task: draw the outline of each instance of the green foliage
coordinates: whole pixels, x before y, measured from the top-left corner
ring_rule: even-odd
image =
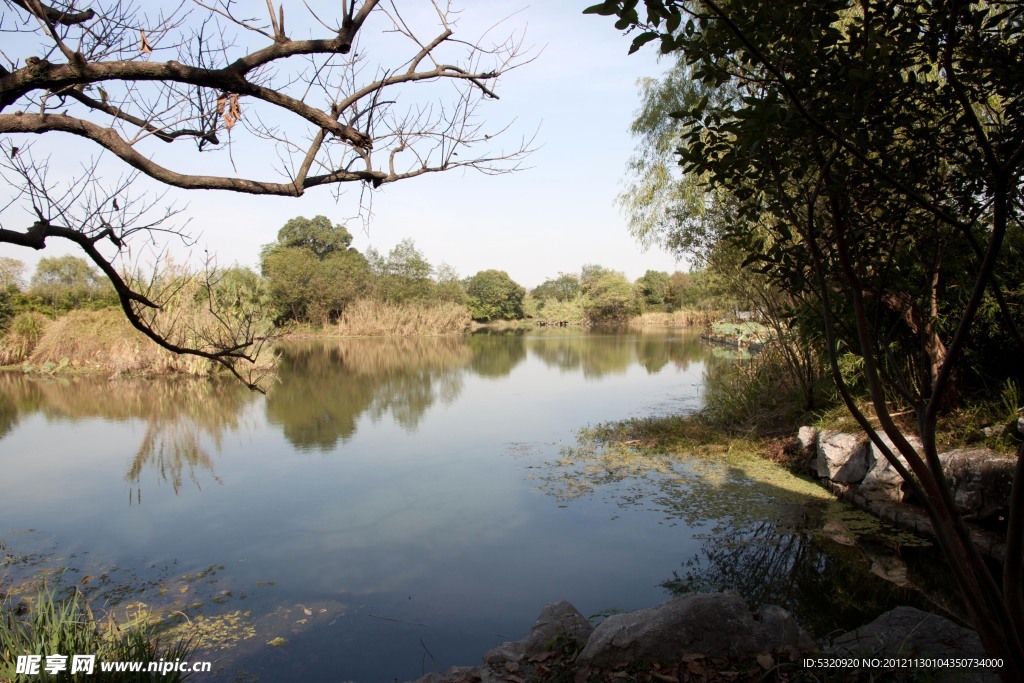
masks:
[[[12,365],[26,360],[38,343],[44,333],[48,320],[45,316],[35,312],[22,312],[12,318],[6,331],[0,339],[0,365]]]
[[[639,313],[639,308],[631,285],[622,273],[609,270],[599,266],[585,266],[581,277],[584,300],[583,307],[588,321],[592,324],[621,324],[627,322],[630,317]]]
[[[303,217],[298,217],[291,219],[279,230],[277,240],[278,246],[304,248],[312,252],[321,261],[331,254],[349,250],[353,237],[345,227],[337,224],[332,224],[328,218],[319,215],[311,219]]]
[[[195,650],[197,643],[190,639],[178,639],[166,647],[160,642],[153,628],[149,627],[143,617],[138,623],[121,627],[111,618],[102,621],[96,618],[84,595],[76,589],[67,599],[58,599],[54,591],[43,588],[35,598],[27,614],[19,616],[8,606],[0,604],[0,654],[0,679],[14,683],[26,683],[39,677],[15,673],[16,655],[43,655],[61,654],[69,657],[73,654],[91,654],[96,656],[94,673],[87,676],[81,674],[71,675],[70,667],[56,674],[44,675],[45,680],[60,681],[93,680],[102,682],[149,681],[157,679],[171,683],[185,680],[189,675],[174,671],[163,674],[112,672],[102,672],[99,662],[116,662],[138,661],[147,662],[187,660]]]
[[[659,306],[665,304],[668,299],[670,278],[669,274],[665,272],[649,270],[633,284],[636,290],[638,296],[646,307]]]
[[[353,238],[344,227],[331,224],[323,215],[312,219],[296,218],[289,221],[279,232],[277,242],[264,247],[261,256],[261,270],[266,279],[270,300],[279,317],[297,321],[324,324],[336,319],[349,304],[367,291],[371,272],[366,258],[349,246]],[[241,287],[251,296],[261,297],[258,286],[247,276],[238,273],[232,279],[234,289]]]
[[[436,284],[432,278],[433,268],[422,252],[417,249],[413,240],[407,238],[398,243],[384,258],[374,252],[368,252],[368,260],[375,277],[374,296],[388,303],[426,302],[433,300],[436,295]]]
[[[548,299],[542,302],[534,302],[534,310],[529,315],[536,321],[554,325],[581,325],[586,322],[587,316],[584,306],[584,299],[580,294],[575,297],[564,302],[557,299]],[[524,302],[524,312],[527,307]]]
[[[110,283],[91,265],[82,258],[68,256],[44,258],[40,259],[29,285],[29,293],[33,296],[42,299],[53,312],[65,312],[76,308],[112,305],[116,303],[116,297]]]
[[[708,0],[646,0],[642,16],[634,0],[609,0],[586,11],[618,17],[618,29],[635,29],[632,49],[657,40],[663,53],[678,53],[677,73],[706,91],[702,97],[685,97],[672,115],[681,172],[688,182],[705,186],[699,210],[678,216],[659,240],[705,257],[722,244],[741,258],[740,264],[784,296],[770,296],[779,317],[827,355],[848,409],[864,428],[874,419],[892,439],[916,476],[907,482],[931,514],[943,553],[956,569],[959,586],[989,654],[1005,659],[1003,678],[1017,680],[1024,674],[1024,601],[1020,587],[1024,566],[1019,552],[1005,560],[1003,588],[977,554],[942,473],[934,467],[938,416],[956,406],[968,389],[983,389],[1022,376],[1021,365],[1004,361],[1024,352],[1017,305],[1024,268],[1018,250],[1024,228],[1024,118],[1021,114],[1024,73],[1018,62],[1024,47],[1024,16],[1015,2],[949,3],[930,0],[906,5],[871,0],[771,1],[714,4]],[[870,393],[871,414],[866,415],[842,378],[839,357],[847,352],[861,359],[859,375]],[[910,407],[926,458],[901,438],[895,414]],[[1013,510],[1008,521],[1008,547],[1024,545],[1024,510]],[[975,337],[991,348],[1013,349],[1013,354],[971,355]]]
[[[15,313],[13,301],[14,296],[10,291],[0,290],[0,334],[6,331]]]
[[[23,277],[25,266],[23,262],[9,257],[0,257],[0,292],[20,291],[24,286],[24,281]]]
[[[573,274],[560,273],[557,278],[550,278],[530,292],[531,296],[540,302],[553,299],[560,302],[565,302],[576,298],[580,291],[580,282],[578,277]]]
[[[468,295],[462,280],[452,266],[443,263],[436,269],[435,280],[437,284],[435,291],[435,299],[439,302],[446,302],[464,305],[468,304]]]
[[[506,272],[495,270],[486,270],[479,272],[467,280],[465,288],[469,298],[468,303],[473,320],[486,322],[494,320],[515,320],[523,318],[523,301],[526,289],[514,282]]]

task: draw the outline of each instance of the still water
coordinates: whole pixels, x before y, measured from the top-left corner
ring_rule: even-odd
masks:
[[[476,664],[487,648],[524,635],[545,602],[567,598],[587,615],[647,607],[687,589],[737,589],[754,604],[765,601],[786,605],[819,634],[908,599],[908,589],[892,593],[877,576],[878,552],[892,553],[906,541],[882,541],[884,547],[853,552],[818,532],[825,510],[816,496],[788,496],[765,514],[773,495],[733,468],[726,486],[683,462],[669,472],[639,466],[633,476],[579,480],[595,470],[566,470],[578,429],[604,421],[698,410],[708,370],[723,363],[688,330],[616,335],[555,331],[545,334],[294,342],[284,348],[277,383],[265,397],[228,382],[0,376],[0,587],[47,575],[50,585],[81,585],[101,609],[147,606],[171,625],[184,613],[207,636],[204,654],[222,673],[202,680],[400,681],[455,664]],[[738,491],[757,492],[753,518],[731,509]],[[842,591],[823,584],[827,575],[842,575]],[[688,491],[665,489],[668,480]]]

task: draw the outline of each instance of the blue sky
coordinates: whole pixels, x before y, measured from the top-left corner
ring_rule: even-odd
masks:
[[[653,49],[627,56],[630,39],[614,29],[608,18],[580,14],[590,2],[548,1],[531,5],[503,0],[465,3],[456,36],[473,37],[479,28],[514,13],[507,25],[525,29],[527,44],[542,52],[535,61],[510,73],[497,87],[501,100],[487,105],[481,115],[496,126],[511,122],[509,144],[536,131],[536,150],[525,162],[526,169],[510,175],[488,176],[465,170],[431,175],[384,186],[373,198],[373,217],[366,230],[356,222],[348,223],[360,252],[371,246],[384,254],[403,238],[411,238],[435,266],[445,261],[463,277],[488,268],[506,270],[515,280],[530,288],[562,272],[576,272],[584,264],[596,263],[624,272],[632,281],[649,269],[669,271],[687,267],[658,249],[644,251],[627,232],[626,221],[616,203],[633,143],[628,128],[638,102],[636,80],[663,72]],[[192,248],[172,247],[176,260],[197,259],[206,251],[216,255],[218,264],[257,267],[260,245],[273,241],[280,226],[292,216],[323,214],[341,223],[355,214],[359,191],[348,191],[337,201],[329,189],[319,188],[299,198],[257,197],[210,191],[172,193],[190,221],[188,229],[199,238]],[[27,277],[40,255],[74,252],[58,248],[41,254],[0,244],[0,255],[20,259],[29,266]]]

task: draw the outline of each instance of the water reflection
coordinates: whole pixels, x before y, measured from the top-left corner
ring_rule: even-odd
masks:
[[[110,380],[104,377],[89,375],[54,378],[40,378],[18,373],[0,373],[0,438],[30,414],[40,413],[50,422],[75,422],[95,418],[118,422],[141,420],[144,424],[144,432],[124,479],[131,485],[134,502],[141,502],[141,479],[147,470],[155,472],[160,480],[170,484],[176,494],[187,479],[200,487],[199,472],[205,472],[216,481],[211,452],[219,452],[223,435],[240,430],[240,415],[243,408],[255,400],[254,395],[237,382],[200,379],[177,379],[173,381],[154,381],[137,378]]]
[[[120,422],[140,419],[145,427],[124,478],[131,486],[133,503],[141,502],[141,483],[149,472],[170,486],[175,494],[190,482],[199,489],[204,481],[220,482],[213,463],[225,435],[240,431],[243,411],[262,402],[266,418],[296,449],[329,452],[352,439],[364,419],[375,423],[388,417],[407,432],[416,432],[431,408],[453,404],[463,391],[467,376],[501,380],[532,358],[563,373],[577,373],[588,380],[624,373],[636,364],[654,375],[670,365],[682,371],[707,354],[695,335],[670,332],[635,334],[586,334],[576,330],[555,330],[541,333],[489,334],[447,337],[384,339],[293,340],[279,346],[278,379],[264,400],[232,382],[201,379],[108,378],[99,376],[40,377],[18,373],[0,373],[0,440],[29,415],[39,413],[49,420],[74,422],[94,418]]]
[[[266,404],[267,421],[280,427],[288,440],[297,448],[329,451],[355,434],[360,416],[366,414],[376,421],[389,414],[406,430],[414,432],[427,410],[436,403],[449,404],[459,395],[462,384],[460,370],[471,363],[472,350],[460,337],[437,338],[365,339],[295,342],[282,346],[279,373],[280,381],[269,393]]]
[[[531,352],[547,365],[565,371],[581,370],[584,377],[597,379],[607,375],[625,372],[631,365],[638,364],[645,368],[649,374],[656,374],[671,363],[681,370],[687,369],[691,363],[704,360],[708,354],[697,335],[690,332],[676,333],[659,332],[636,335],[584,334],[570,330],[561,332],[554,331],[542,337],[537,337],[529,339]]]
[[[803,627],[817,638],[858,627],[897,605],[910,605],[926,610],[953,607],[953,614],[962,613],[949,599],[956,593],[948,578],[938,582],[919,576],[915,568],[938,564],[931,551],[913,544],[886,543],[885,536],[851,534],[835,518],[838,506],[818,505],[797,506],[787,522],[762,521],[725,530],[703,540],[700,553],[686,561],[663,586],[672,593],[734,590],[742,594],[753,609],[766,604],[780,605],[792,613]]]

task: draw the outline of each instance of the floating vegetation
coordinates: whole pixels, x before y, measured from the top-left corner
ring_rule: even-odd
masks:
[[[166,631],[173,636],[182,633],[193,633],[200,643],[203,651],[220,651],[230,649],[243,641],[256,637],[256,631],[250,611],[235,610],[221,614],[209,616],[205,615],[199,615],[178,623]]]
[[[766,460],[758,454],[759,442],[735,438],[723,443],[719,433],[696,421],[679,416],[630,420],[602,425],[580,431],[576,446],[564,448],[559,459],[537,477],[541,489],[562,502],[600,492],[620,507],[641,506],[663,512],[668,519],[694,526],[710,522],[728,527],[768,518],[783,521],[802,505],[809,503],[823,504],[832,499],[830,494],[812,482],[795,476],[780,465]]]
[[[559,458],[535,476],[541,489],[563,503],[582,497],[599,496],[622,509],[638,507],[662,513],[668,522],[704,529],[701,552],[683,564],[683,569],[661,585],[670,592],[738,590],[752,606],[778,603],[793,612],[807,628],[822,635],[838,628],[851,628],[900,603],[936,607],[956,615],[958,606],[931,576],[924,576],[902,556],[928,550],[933,543],[841,502],[817,484],[762,456],[768,442],[725,435],[698,419],[676,416],[607,423],[580,431],[575,445],[563,448]],[[927,595],[917,589],[927,585]]]

